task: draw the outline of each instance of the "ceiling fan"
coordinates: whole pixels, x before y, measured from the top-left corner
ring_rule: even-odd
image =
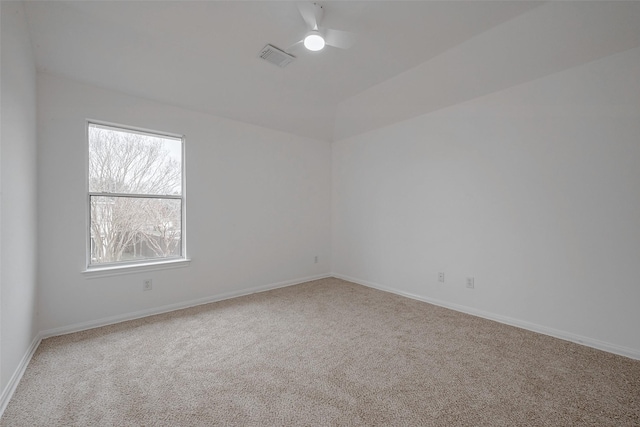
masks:
[[[309,30],[303,39],[291,46],[287,51],[302,45],[307,49],[311,51],[317,51],[322,50],[325,46],[330,46],[342,49],[348,49],[355,43],[355,34],[345,31],[321,27],[320,24],[324,15],[324,10],[323,6],[316,2],[297,2],[298,9]]]

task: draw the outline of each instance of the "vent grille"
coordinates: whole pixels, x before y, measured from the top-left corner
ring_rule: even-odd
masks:
[[[266,61],[276,65],[279,67],[283,68],[293,61],[295,57],[269,44],[267,44],[262,50],[258,56]]]

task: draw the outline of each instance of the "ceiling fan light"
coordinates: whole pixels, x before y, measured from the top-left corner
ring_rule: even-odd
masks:
[[[323,37],[317,32],[313,32],[306,36],[304,40],[304,45],[308,50],[313,51],[318,51],[323,49],[325,45],[325,41]]]

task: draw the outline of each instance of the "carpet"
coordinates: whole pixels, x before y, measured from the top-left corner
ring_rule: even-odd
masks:
[[[343,426],[640,426],[640,362],[616,355],[336,279],[331,278],[42,340],[0,422],[0,426]]]

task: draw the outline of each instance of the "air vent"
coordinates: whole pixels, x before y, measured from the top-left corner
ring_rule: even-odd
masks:
[[[295,57],[269,44],[267,44],[262,50],[259,55],[259,57],[279,67],[283,68],[293,61]]]

